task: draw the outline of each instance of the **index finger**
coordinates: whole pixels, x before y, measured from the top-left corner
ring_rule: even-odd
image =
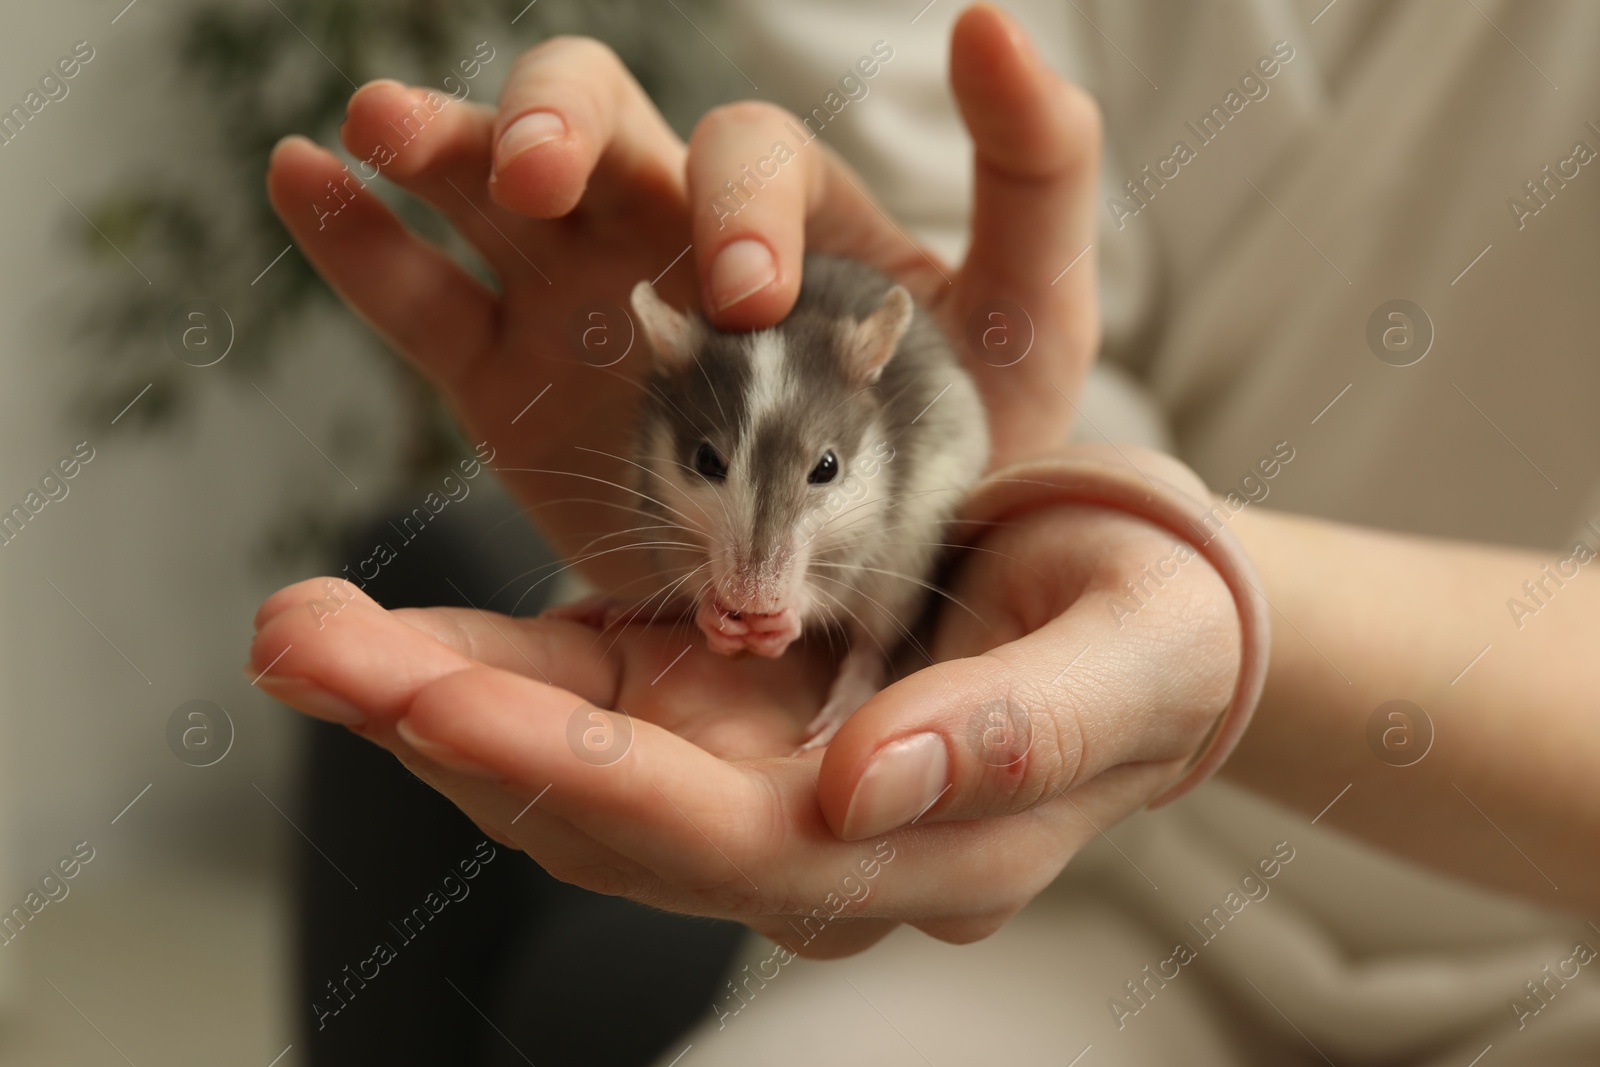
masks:
[[[639,209],[641,198],[652,191],[682,203],[684,146],[617,56],[601,42],[579,37],[556,37],[519,56],[503,89],[494,129],[494,152],[490,187],[495,200],[503,206],[538,218],[562,218],[584,201],[601,215],[625,208]]]
[[[844,161],[799,118],[776,105],[749,100],[708,111],[691,135],[688,162],[688,191],[694,223],[694,246],[707,316],[719,327],[733,331],[770,326],[790,312],[801,287],[803,256],[808,247],[857,259],[899,276],[926,298],[934,284],[947,281],[939,265],[920,245],[891,223]]]
[[[325,578],[299,582],[275,593],[258,611],[248,670],[258,688],[313,714],[349,724],[398,720],[416,688],[441,677],[485,664],[522,674],[561,694],[558,704],[582,698],[609,707],[619,686],[619,661],[594,641],[594,631],[576,624],[544,619],[516,619],[468,609],[410,609],[388,612],[350,582]]]

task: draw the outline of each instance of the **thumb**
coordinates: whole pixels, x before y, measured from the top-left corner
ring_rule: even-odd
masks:
[[[1066,407],[1045,384],[1057,380],[1071,398],[1100,343],[1093,246],[1101,131],[1100,110],[1089,95],[1051,71],[1017,24],[995,7],[980,3],[964,12],[955,26],[951,48],[951,85],[974,145],[974,200],[969,251],[955,300],[957,317],[975,350],[974,370],[991,409],[1025,412],[1038,407]],[[1067,420],[1054,410],[1010,431],[997,426],[996,465],[1022,457],[1023,441],[1058,441]],[[1039,405],[1036,398],[1042,386],[1055,405]],[[997,325],[1007,341],[999,348],[992,343]],[[1021,353],[1036,352],[1033,360],[1017,365]]]
[[[852,715],[827,749],[817,783],[821,808],[832,830],[844,840],[861,840],[908,825],[1019,813],[1047,803],[1117,767],[1137,763],[1149,771],[1151,796],[1180,772],[1230,698],[1237,669],[1237,628],[1225,590],[1183,589],[1174,584],[1154,603],[1131,617],[1107,610],[1107,590],[1091,590],[1050,623],[1008,644],[929,666],[880,692]],[[973,652],[982,635],[974,628],[965,650]],[[1195,585],[1222,584],[1210,574]]]

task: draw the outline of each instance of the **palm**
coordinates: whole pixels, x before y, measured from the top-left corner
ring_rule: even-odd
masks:
[[[632,717],[666,729],[718,758],[734,761],[790,756],[803,738],[802,729],[822,704],[832,673],[831,661],[822,648],[799,645],[779,660],[725,657],[709,652],[698,635],[682,626],[630,625],[596,636],[594,648],[617,662],[619,681],[614,706]]]

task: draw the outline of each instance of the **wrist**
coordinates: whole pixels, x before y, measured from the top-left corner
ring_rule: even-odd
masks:
[[[1226,584],[1233,598],[1239,624],[1240,664],[1231,699],[1186,767],[1148,806],[1157,807],[1174,800],[1214,773],[1238,744],[1260,700],[1266,676],[1271,637],[1267,607],[1254,566],[1240,543],[1224,528],[1212,533],[1203,520],[1215,501],[1197,476],[1174,458],[1145,450],[1086,446],[1058,451],[1053,457],[1010,466],[994,472],[975,488],[961,516],[958,535],[967,543],[997,524],[1014,524],[1045,509],[1069,505],[1086,505],[1123,512],[1161,529],[1205,559]]]

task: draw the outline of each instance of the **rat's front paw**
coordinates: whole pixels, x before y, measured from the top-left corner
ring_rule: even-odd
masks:
[[[801,635],[802,627],[798,613],[792,608],[769,614],[753,614],[731,611],[709,599],[701,602],[694,621],[706,636],[708,649],[719,654],[731,655],[746,651],[768,658],[778,658]]]

